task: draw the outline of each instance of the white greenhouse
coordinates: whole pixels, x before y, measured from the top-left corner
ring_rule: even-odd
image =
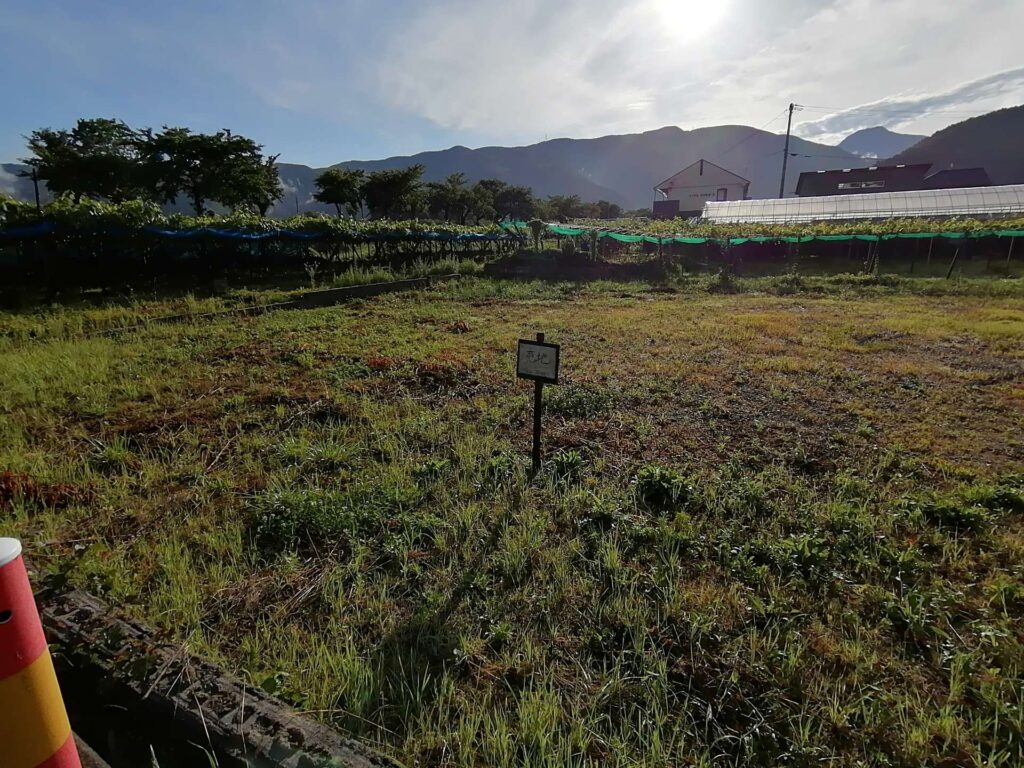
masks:
[[[947,217],[960,216],[982,217],[1024,214],[1024,185],[906,191],[901,192],[776,199],[760,199],[724,202],[706,202],[702,218],[712,223],[766,223],[773,224],[841,220],[863,220],[911,217]]]

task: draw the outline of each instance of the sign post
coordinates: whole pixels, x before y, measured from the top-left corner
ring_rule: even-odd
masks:
[[[517,377],[534,381],[534,409],[532,455],[532,468],[534,473],[540,470],[541,459],[542,390],[545,383],[557,384],[560,359],[560,345],[545,343],[545,333],[538,333],[535,341],[520,339],[518,343],[517,360]]]

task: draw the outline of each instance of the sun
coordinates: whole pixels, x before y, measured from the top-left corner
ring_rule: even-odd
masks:
[[[730,4],[729,0],[651,0],[656,20],[662,27],[660,31],[668,37],[691,40],[705,33],[714,27],[726,16]]]

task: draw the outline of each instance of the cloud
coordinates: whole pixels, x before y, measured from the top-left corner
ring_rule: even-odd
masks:
[[[16,191],[21,184],[21,179],[0,166],[0,191],[10,195],[14,195]]]
[[[966,107],[982,102],[1001,101],[1006,106],[1024,102],[1024,67],[1017,67],[965,82],[943,91],[931,93],[895,95],[834,113],[821,118],[799,123],[795,132],[808,139],[830,141],[860,128],[879,125],[896,128],[911,124],[920,118],[942,112],[962,115]]]
[[[721,22],[721,8],[733,5],[729,0],[716,0],[715,13],[700,14],[697,0],[644,0],[627,4],[612,0],[567,0],[558,4],[535,0],[512,2],[450,0],[425,6],[394,34],[378,62],[378,91],[390,106],[449,129],[503,137],[534,137],[549,134],[592,135],[620,130],[656,127],[663,119],[666,85],[678,86],[699,75],[710,40],[698,37]]]
[[[142,125],[182,121],[204,131],[230,125],[290,157],[324,164],[355,156],[376,157],[446,146],[529,143],[557,136],[596,136],[676,125],[686,128],[725,124],[760,125],[781,133],[788,102],[834,105],[834,114],[802,112],[801,135],[830,141],[851,130],[881,123],[921,133],[932,132],[955,120],[942,111],[997,108],[1021,97],[1019,30],[1024,27],[1024,4],[1019,0],[775,0],[476,0],[293,0],[226,0],[212,8],[180,4],[85,9],[76,0],[49,0],[15,10],[0,30],[0,62],[19,74],[14,107],[1,123],[14,136],[41,124],[66,123],[79,113],[115,114]],[[871,109],[907,109],[890,115],[869,114]]]
[[[934,112],[940,104],[989,106],[1016,88],[1016,31],[1024,22],[1024,4],[1016,0],[963,0],[957,3],[934,3],[927,0],[785,0],[770,5],[750,0],[638,0],[631,3],[585,0],[440,0],[415,7],[397,22],[373,68],[378,100],[400,114],[419,117],[455,134],[487,136],[495,141],[534,140],[553,135],[591,136],[677,124],[686,127],[727,123],[760,125],[790,102],[863,105],[860,111],[846,110],[833,122],[815,118],[801,129],[807,137],[836,138],[840,132],[883,122],[865,115],[867,105],[907,105],[909,112],[888,122],[905,125]]]

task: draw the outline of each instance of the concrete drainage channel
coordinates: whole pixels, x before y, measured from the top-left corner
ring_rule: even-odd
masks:
[[[73,728],[113,768],[218,766],[225,768],[398,768],[399,764],[317,722],[309,720],[257,688],[231,677],[215,666],[187,654],[182,648],[158,642],[153,632],[140,623],[116,617],[104,603],[80,591],[44,591],[37,595],[44,627],[53,648],[55,662]]]

